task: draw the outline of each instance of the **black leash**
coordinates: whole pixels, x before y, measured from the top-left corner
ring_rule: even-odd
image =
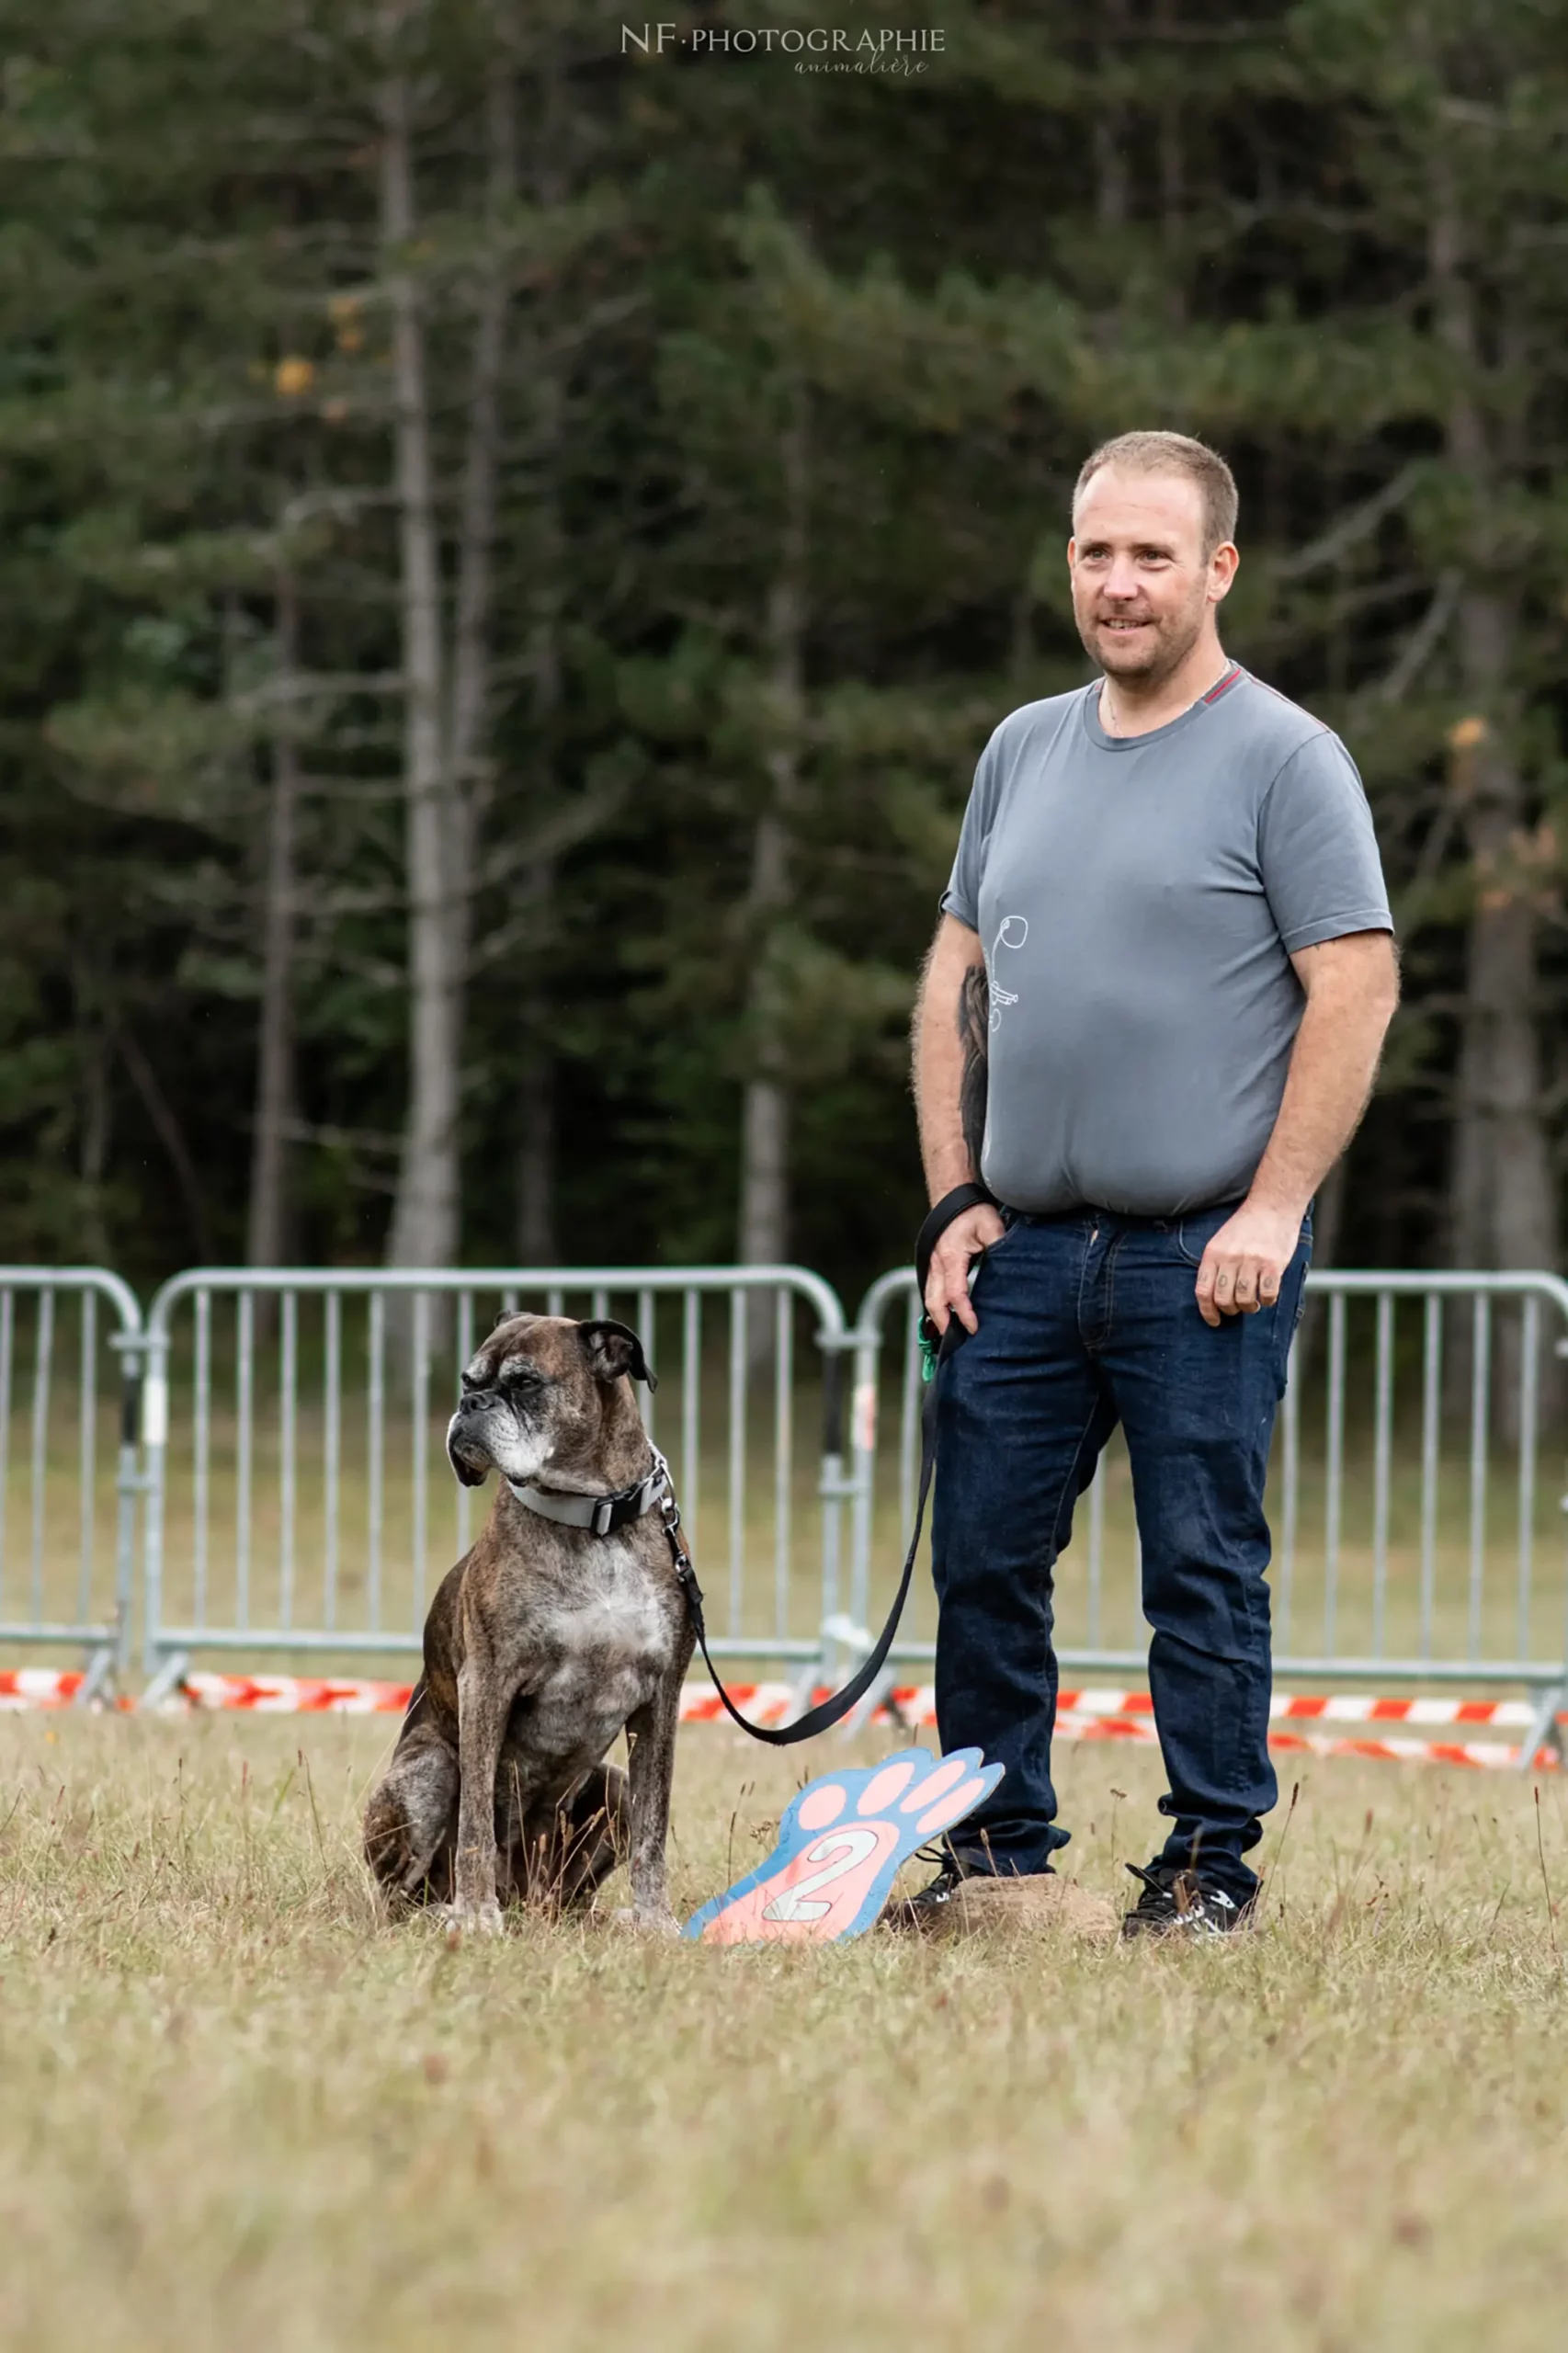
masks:
[[[922,1304],[920,1337],[926,1374],[921,1419],[922,1449],[915,1521],[892,1610],[872,1650],[846,1686],[784,1727],[759,1726],[741,1713],[723,1685],[708,1649],[703,1612],[703,1597],[682,1534],[679,1509],[667,1478],[658,1506],[697,1641],[714,1688],[730,1718],[755,1740],[781,1747],[807,1740],[841,1721],[872,1688],[887,1659],[910,1590],[936,1460],[937,1369],[970,1336],[956,1315],[950,1313],[946,1332],[938,1338]],[[915,1263],[919,1295],[923,1303],[931,1256],[946,1226],[970,1208],[994,1199],[983,1186],[964,1184],[948,1194],[928,1213],[916,1242]]]
[[[703,1613],[703,1597],[680,1531],[680,1516],[673,1494],[667,1491],[661,1508],[676,1569],[700,1651],[719,1699],[733,1721],[752,1737],[767,1745],[788,1746],[808,1739],[843,1720],[871,1688],[885,1664],[910,1588],[936,1458],[936,1381],[927,1383],[922,1412],[922,1458],[915,1527],[891,1613],[872,1650],[845,1688],[783,1727],[759,1726],[741,1713],[722,1681],[708,1647]]]

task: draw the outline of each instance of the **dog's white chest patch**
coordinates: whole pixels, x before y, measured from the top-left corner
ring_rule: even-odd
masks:
[[[608,1539],[590,1586],[550,1613],[540,1631],[560,1660],[540,1698],[560,1700],[572,1692],[577,1704],[621,1721],[644,1700],[670,1662],[672,1637],[668,1615],[640,1561],[625,1543]]]
[[[668,1649],[666,1622],[652,1594],[630,1583],[625,1588],[599,1591],[574,1610],[562,1613],[554,1629],[574,1648],[605,1654],[607,1664],[662,1662]]]

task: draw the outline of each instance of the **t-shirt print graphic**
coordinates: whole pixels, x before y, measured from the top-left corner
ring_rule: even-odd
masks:
[[[1019,1001],[1017,993],[1002,987],[996,977],[997,959],[1002,949],[1018,950],[1026,944],[1028,934],[1028,920],[1021,915],[1009,915],[1002,918],[989,961],[988,977],[990,1003],[989,1029],[994,1035],[999,1029],[1003,1008],[1017,1005]]]

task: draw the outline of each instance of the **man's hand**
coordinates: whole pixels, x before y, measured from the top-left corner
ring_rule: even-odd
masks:
[[[950,1315],[956,1313],[960,1323],[972,1334],[979,1326],[969,1294],[968,1275],[971,1260],[1001,1239],[1006,1230],[996,1209],[983,1202],[955,1218],[939,1238],[933,1254],[925,1293],[925,1305],[938,1334],[945,1334]]]
[[[1245,1201],[1211,1238],[1204,1252],[1196,1281],[1196,1300],[1205,1322],[1217,1329],[1223,1315],[1252,1313],[1278,1300],[1282,1277],[1300,1243],[1303,1212],[1294,1213]]]
[[[1210,1326],[1218,1327],[1222,1315],[1252,1313],[1277,1301],[1283,1273],[1298,1247],[1305,1208],[1354,1133],[1370,1094],[1382,1040],[1399,998],[1395,945],[1387,930],[1347,934],[1293,952],[1290,960],[1307,999],[1294,1044],[1279,1113],[1247,1199],[1212,1238],[1204,1254],[1195,1290],[1199,1311]]]

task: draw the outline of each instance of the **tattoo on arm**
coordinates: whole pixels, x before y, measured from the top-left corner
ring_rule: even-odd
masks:
[[[979,1178],[986,1118],[990,1004],[988,981],[984,966],[979,963],[968,967],[960,986],[957,1009],[957,1028],[963,1053],[960,1107],[961,1131],[974,1176]]]

